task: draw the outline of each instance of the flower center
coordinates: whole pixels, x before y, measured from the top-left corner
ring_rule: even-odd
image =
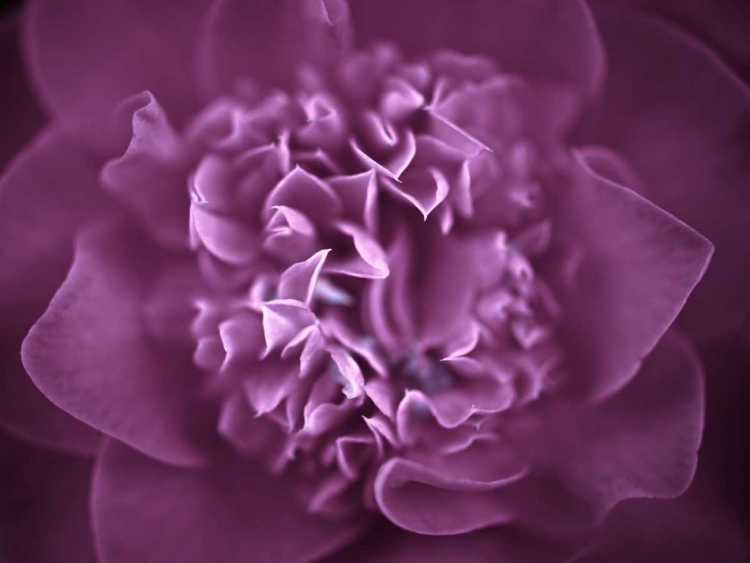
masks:
[[[449,456],[502,434],[502,415],[531,401],[547,390],[563,359],[555,328],[560,311],[551,289],[535,271],[549,253],[552,231],[545,213],[544,190],[564,166],[558,132],[544,116],[546,91],[518,77],[501,74],[485,59],[441,52],[415,63],[404,62],[394,48],[382,46],[346,58],[330,76],[302,70],[299,92],[261,92],[250,84],[239,84],[235,95],[217,100],[198,115],[184,133],[189,144],[201,157],[190,179],[190,242],[208,290],[197,301],[192,331],[196,344],[194,361],[206,374],[207,388],[222,399],[219,433],[239,452],[261,458],[272,472],[299,475],[300,496],[312,512],[341,516],[366,507],[375,511],[373,484],[378,467],[392,456]]]

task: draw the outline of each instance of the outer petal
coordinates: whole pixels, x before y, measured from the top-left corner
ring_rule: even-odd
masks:
[[[117,108],[124,114],[132,113],[132,138],[124,154],[108,162],[102,169],[100,176],[102,186],[113,196],[129,208],[144,227],[161,243],[178,247],[187,245],[188,210],[189,201],[185,180],[188,170],[183,155],[185,151],[181,141],[162,108],[150,92],[143,92],[122,102]]]
[[[547,538],[532,535],[517,529],[490,528],[466,534],[438,537],[415,534],[384,524],[375,529],[357,543],[327,559],[323,563],[348,563],[354,561],[358,563],[453,563],[457,562],[476,563],[558,563],[579,550],[582,544],[578,541],[552,541]]]
[[[0,434],[0,535],[0,551],[3,563],[96,563],[88,512],[89,485],[92,466],[90,461],[61,455],[25,446]]]
[[[27,14],[25,34],[28,61],[34,83],[42,100],[50,112],[57,115],[83,115],[95,113],[123,97],[149,88],[179,119],[193,108],[194,102],[190,85],[191,75],[189,51],[209,0],[189,0],[181,2],[178,9],[168,0],[119,2],[115,0],[89,2],[82,0],[38,0],[30,3]]]
[[[94,427],[166,462],[193,465],[204,461],[204,452],[198,432],[204,422],[207,430],[210,426],[194,395],[198,374],[191,365],[189,350],[161,349],[147,338],[141,314],[145,289],[140,276],[154,267],[154,258],[138,244],[135,234],[115,225],[96,224],[84,230],[77,240],[75,259],[71,271],[45,313],[29,332],[22,349],[22,359],[35,384],[55,404]]]
[[[534,494],[534,488],[516,491],[515,505],[519,506],[521,520],[558,530],[581,530],[602,519],[615,504],[629,498],[673,498],[683,493],[693,478],[703,429],[704,401],[702,369],[695,354],[682,338],[670,331],[645,362],[637,377],[619,394],[601,405],[583,410],[577,402],[567,406],[557,401],[547,409],[530,410],[518,418],[511,432],[519,448],[525,449],[538,477],[551,479],[563,488],[557,493]]]
[[[22,339],[29,328],[43,312],[56,289],[63,280],[71,258],[72,238],[74,232],[81,223],[105,207],[102,197],[97,187],[95,163],[72,142],[57,131],[45,131],[11,164],[0,182],[0,308],[2,343],[3,375],[0,379],[0,423],[13,434],[38,444],[83,454],[94,452],[98,438],[96,433],[50,404],[32,385],[21,364],[19,352]]]
[[[236,458],[228,459],[210,470],[183,470],[162,465],[112,440],[106,445],[96,471],[93,487],[93,514],[96,539],[103,563],[173,563],[176,553],[184,563],[202,563],[210,561],[233,563],[252,561],[259,563],[299,563],[317,560],[337,550],[364,532],[363,520],[332,521],[306,514],[293,497],[292,490],[281,480],[268,475],[265,469],[245,459]]]
[[[569,81],[579,85],[582,91],[589,92],[599,89],[604,76],[604,57],[595,23],[584,2],[576,0],[531,0],[520,2],[505,0],[470,0],[459,2],[448,0],[434,0],[427,4],[418,0],[384,0],[376,3],[363,0],[351,0],[352,17],[358,39],[364,44],[382,40],[392,41],[409,54],[421,53],[438,48],[448,48],[467,53],[479,53],[489,55],[498,62],[502,70],[517,71],[550,79]]]
[[[241,80],[257,81],[266,85],[289,86],[294,85],[300,63],[317,61],[323,63],[332,59],[340,49],[345,47],[349,39],[349,15],[347,3],[342,0],[256,0],[252,2],[237,0],[216,0],[203,27],[199,44],[198,73],[201,88],[205,94],[210,95],[238,86]]]
[[[746,80],[750,69],[750,45],[747,40],[746,22],[750,16],[750,6],[743,0],[724,0],[718,3],[712,0],[624,0],[588,0],[594,10],[611,8],[637,10],[662,17],[667,21],[674,22],[718,50],[724,60],[729,62]]]
[[[747,132],[750,127],[750,91],[711,51],[691,37],[656,20],[618,15],[603,20],[602,27],[608,50],[611,69],[601,119],[600,140],[622,153],[645,181],[646,197],[700,231],[715,243],[717,250],[714,264],[682,316],[692,335],[707,338],[715,337],[737,328],[750,310],[750,295],[745,281],[750,270],[750,255],[746,248],[746,234],[750,229],[750,143]]]
[[[558,282],[557,292],[563,304],[571,385],[592,396],[601,398],[621,388],[637,371],[641,362],[675,319],[690,293],[703,274],[712,252],[712,245],[700,235],[673,217],[632,192],[598,175],[584,164],[581,156],[577,155],[573,167],[573,185],[552,195],[553,229],[557,229],[557,240],[565,241],[579,257],[580,262],[569,262],[567,271],[571,279],[564,283]]]
[[[15,153],[28,142],[37,130],[43,126],[45,117],[42,109],[35,100],[25,75],[18,39],[20,14],[5,10],[0,21],[0,66],[3,70],[3,80],[0,86],[0,105],[4,110],[5,133],[0,138],[0,170],[4,169]]]
[[[633,561],[678,561],[682,563],[704,563],[708,561],[729,562],[747,561],[750,556],[750,545],[738,522],[730,513],[695,501],[689,494],[685,497],[668,502],[660,500],[637,500],[624,502],[611,513],[594,547],[585,555],[573,560],[578,563],[629,563]]]

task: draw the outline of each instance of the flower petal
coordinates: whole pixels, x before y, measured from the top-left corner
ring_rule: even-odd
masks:
[[[739,521],[730,511],[711,506],[704,502],[697,502],[689,493],[685,496],[671,501],[646,499],[623,502],[609,516],[595,546],[584,555],[573,560],[577,563],[592,563],[603,561],[614,563],[624,563],[634,561],[679,561],[683,563],[699,563],[707,561],[746,561],[750,555],[750,545]]]
[[[43,102],[51,113],[62,116],[79,117],[98,113],[119,99],[149,88],[179,119],[195,108],[191,86],[190,57],[184,54],[190,51],[192,37],[196,32],[209,0],[190,0],[181,3],[178,11],[167,1],[122,3],[115,0],[92,2],[80,0],[49,1],[39,0],[30,3],[26,16],[25,42],[32,79]]]
[[[0,22],[0,67],[3,68],[4,79],[0,88],[0,102],[4,108],[5,134],[0,137],[0,170],[4,169],[15,153],[28,143],[36,132],[43,127],[45,120],[44,110],[35,99],[26,75],[18,38],[21,17],[19,12],[6,10]]]
[[[52,296],[63,280],[70,263],[73,233],[85,220],[106,207],[97,185],[96,164],[65,136],[49,129],[36,138],[9,167],[0,182],[0,277],[0,311],[2,338],[0,348],[3,358],[4,373],[0,380],[0,422],[6,430],[35,444],[85,455],[93,454],[98,444],[98,433],[53,406],[33,386],[21,364],[19,354],[22,340],[29,328],[44,311]]]
[[[582,542],[572,540],[557,540],[529,534],[516,528],[493,527],[469,533],[450,536],[431,536],[407,532],[388,523],[383,523],[353,545],[325,560],[324,563],[348,563],[354,561],[361,563],[452,563],[459,562],[526,563],[558,563],[579,550]]]
[[[470,307],[476,288],[474,276],[467,276],[466,272],[472,265],[464,245],[449,238],[434,230],[430,234],[423,260],[424,265],[416,274],[412,298],[414,302],[419,325],[420,341],[426,344],[438,346],[448,344],[447,338],[453,335],[459,326],[465,326]]]
[[[278,297],[281,299],[293,299],[301,302],[309,306],[312,299],[316,284],[330,249],[326,249],[317,252],[305,261],[294,264],[285,270],[282,274],[280,278],[278,290]]]
[[[95,555],[88,513],[90,480],[92,465],[91,461],[66,456],[25,446],[0,434],[0,473],[3,477],[0,486],[0,505],[2,509],[0,536],[4,563],[14,561],[33,561],[39,563],[56,563],[62,561],[74,561],[82,563],[95,563],[97,559]]]
[[[556,2],[548,0],[531,0],[523,2],[498,2],[494,0],[471,0],[460,2],[449,0],[433,0],[428,5],[418,0],[385,0],[377,3],[352,2],[351,9],[357,38],[363,44],[381,40],[392,41],[409,54],[422,53],[436,48],[453,49],[466,53],[478,53],[492,56],[503,70],[513,72],[517,71],[542,77],[570,81],[580,86],[582,91],[590,92],[599,88],[604,76],[604,55],[593,18],[583,1]]]
[[[103,563],[127,563],[141,561],[172,563],[177,552],[185,563],[215,561],[238,563],[251,559],[258,563],[299,563],[315,561],[337,550],[358,537],[365,530],[366,520],[332,521],[307,514],[282,479],[270,476],[263,468],[247,459],[231,458],[206,470],[183,470],[162,465],[112,440],[104,449],[94,476],[92,505],[97,544]]]
[[[121,109],[132,108],[132,138],[124,154],[108,162],[102,169],[100,177],[103,188],[131,209],[156,240],[169,246],[187,246],[188,198],[185,182],[187,167],[183,160],[184,151],[181,140],[169,121],[163,109],[150,92],[143,92],[119,104]]]
[[[58,408],[47,400],[34,385],[24,369],[19,354],[24,332],[7,336],[0,333],[2,340],[0,352],[0,361],[3,367],[3,374],[0,378],[0,427],[8,433],[33,445],[76,455],[93,457],[98,449],[100,434],[95,430],[77,420]],[[27,324],[31,325],[34,320],[29,320]]]
[[[746,249],[746,234],[750,228],[750,199],[747,188],[750,177],[750,144],[747,133],[750,122],[750,91],[715,54],[692,37],[661,22],[643,17],[622,16],[603,20],[602,27],[612,71],[607,87],[600,123],[599,140],[623,154],[644,180],[648,198],[701,232],[713,241],[717,249],[714,262],[705,279],[688,304],[682,319],[693,337],[714,338],[737,328],[750,310],[750,298],[746,282],[750,266],[750,256]]]
[[[390,273],[387,257],[379,242],[367,231],[355,224],[341,221],[334,224],[334,228],[344,235],[352,240],[354,251],[349,257],[333,257],[325,267],[323,271],[368,279],[386,279]]]
[[[557,282],[556,292],[564,308],[564,336],[568,348],[569,369],[577,375],[570,383],[591,396],[601,399],[622,387],[637,371],[641,362],[675,319],[693,289],[703,275],[712,252],[712,244],[689,227],[634,193],[601,177],[585,165],[581,156],[577,155],[573,164],[573,185],[564,193],[552,193],[553,227],[558,241],[567,241],[581,257],[570,283]]]
[[[511,522],[514,518],[513,510],[497,499],[495,492],[522,479],[526,474],[525,470],[516,470],[505,474],[501,473],[495,478],[473,476],[470,469],[465,476],[459,471],[453,474],[441,470],[439,463],[427,465],[395,456],[380,467],[375,484],[375,494],[379,508],[391,522],[409,531],[431,535],[450,535],[464,533],[497,524]],[[491,463],[486,456],[476,456],[476,467]]]
[[[554,529],[577,529],[576,521],[587,526],[599,521],[620,501],[633,498],[673,498],[683,493],[693,478],[703,429],[704,406],[703,371],[697,356],[685,339],[670,331],[646,360],[640,372],[623,391],[605,403],[582,411],[578,402],[566,406],[559,401],[546,412],[531,410],[520,416],[509,432],[510,439],[527,452],[523,456],[531,460],[538,475],[553,475],[565,494],[531,494],[530,490],[522,491],[513,503],[523,507],[518,519]]]
[[[44,314],[31,329],[22,347],[23,363],[38,388],[56,405],[99,430],[117,438],[150,455],[169,463],[192,465],[204,462],[206,453],[200,432],[203,428],[205,409],[193,394],[198,382],[187,351],[160,348],[157,343],[148,340],[141,316],[144,292],[142,276],[159,261],[139,244],[134,234],[115,224],[97,223],[83,230],[77,239],[75,259],[71,271]]]
[[[219,0],[214,2],[202,29],[199,45],[198,74],[201,86],[208,96],[234,88],[243,79],[276,86],[294,86],[300,63],[313,62],[324,64],[332,61],[349,42],[349,20],[348,7],[343,0],[264,0],[249,2],[234,0]]]

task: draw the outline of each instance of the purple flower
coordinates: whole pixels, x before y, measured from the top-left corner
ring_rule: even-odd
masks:
[[[0,184],[0,305],[9,353],[0,407],[3,428],[35,444],[93,459],[90,532],[102,563],[189,561],[317,561],[339,553],[344,559],[415,560],[421,555],[466,560],[563,561],[620,538],[598,532],[610,510],[626,499],[677,497],[693,480],[703,428],[703,371],[691,341],[715,342],[745,322],[750,302],[740,274],[750,270],[741,237],[750,222],[744,189],[749,92],[710,50],[662,20],[577,1],[457,2],[306,0],[188,2],[178,10],[167,3],[68,2],[31,2],[25,14],[25,54],[35,90],[53,119],[7,169]],[[90,471],[82,462],[64,467],[77,477]],[[376,545],[386,532],[395,538],[391,546]]]

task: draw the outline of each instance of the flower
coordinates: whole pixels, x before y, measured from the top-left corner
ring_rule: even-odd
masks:
[[[36,2],[26,10],[26,53],[37,93],[55,119],[5,172],[1,190],[2,301],[17,358],[9,359],[7,429],[40,445],[95,459],[91,489],[91,528],[100,561],[315,561],[339,552],[373,530],[400,528],[407,558],[416,550],[489,549],[522,560],[564,560],[591,545],[607,513],[624,499],[678,497],[693,479],[703,427],[703,369],[687,335],[705,342],[732,331],[747,313],[747,295],[730,269],[748,265],[737,236],[747,221],[735,155],[701,150],[731,129],[748,104],[747,92],[726,67],[688,36],[652,18],[607,18],[605,5],[594,14],[583,2],[472,3],[432,2],[428,22],[421,2],[371,3],[336,0],[189,2],[180,13],[164,2],[147,6],[71,1],[68,5]],[[726,199],[717,202],[708,181],[727,177]],[[703,75],[708,92],[680,87]],[[707,95],[717,106],[695,115]],[[684,307],[681,330],[672,325]],[[700,148],[703,161],[686,161]]]

